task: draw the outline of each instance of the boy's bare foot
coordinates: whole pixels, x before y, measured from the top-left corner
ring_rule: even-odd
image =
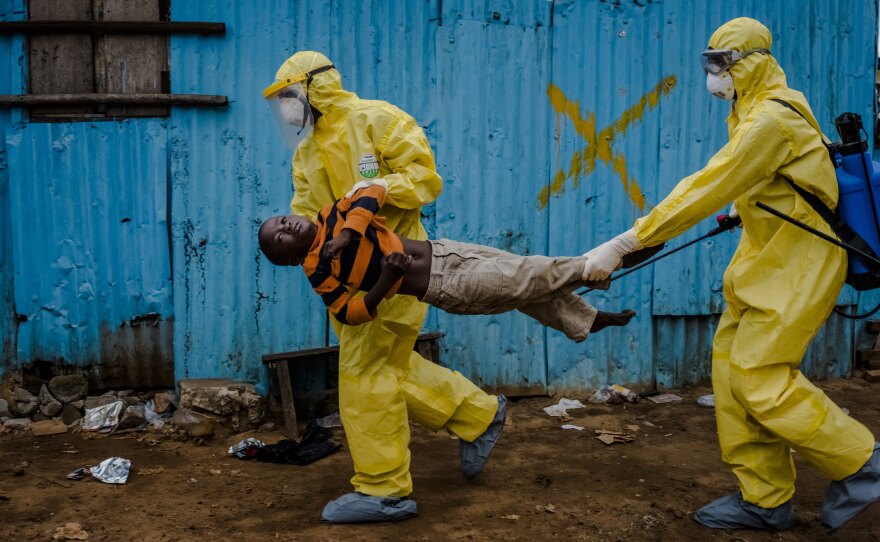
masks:
[[[594,321],[590,330],[592,334],[610,326],[626,326],[632,318],[636,315],[636,312],[632,310],[626,310],[619,313],[614,313],[599,311]]]

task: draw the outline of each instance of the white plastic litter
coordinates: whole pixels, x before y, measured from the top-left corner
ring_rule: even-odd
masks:
[[[95,478],[105,483],[112,484],[122,484],[126,483],[130,470],[131,464],[130,460],[118,457],[112,457],[103,461],[96,466],[90,468],[91,475]]]
[[[110,432],[119,424],[119,419],[124,407],[124,402],[120,400],[109,404],[90,409],[86,409],[82,423],[82,429],[86,431]]]
[[[682,401],[682,397],[678,396],[674,394],[665,393],[659,395],[648,397],[648,400],[654,403],[658,404],[662,404],[674,402],[678,402]]]
[[[561,417],[568,416],[566,411],[570,409],[585,408],[585,406],[578,400],[573,400],[562,398],[556,405],[552,405],[543,409],[550,416]]]
[[[567,430],[575,430],[580,431],[584,430],[584,427],[572,424],[565,424],[561,426],[562,429]]]
[[[709,394],[701,396],[697,399],[698,404],[705,407],[715,407],[714,394]]]

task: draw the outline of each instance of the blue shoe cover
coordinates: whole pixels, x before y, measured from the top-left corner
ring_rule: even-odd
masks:
[[[495,416],[485,431],[472,442],[460,441],[460,450],[462,470],[467,479],[472,479],[479,474],[489,457],[503,430],[507,409],[507,399],[502,395],[498,395],[498,409]]]
[[[772,509],[764,508],[744,501],[739,491],[716,500],[700,509],[692,517],[698,523],[709,528],[720,529],[749,529],[781,531],[792,527],[795,523],[796,513],[793,504],[789,501]]]
[[[328,503],[322,513],[322,520],[331,523],[364,523],[394,521],[400,521],[417,516],[417,506],[415,501],[404,497],[372,496],[357,492],[353,492],[344,495]]]
[[[828,529],[832,530],[837,529],[872,505],[880,500],[880,443],[876,443],[873,454],[862,468],[852,475],[842,480],[831,483],[822,506],[821,515],[821,523]]]

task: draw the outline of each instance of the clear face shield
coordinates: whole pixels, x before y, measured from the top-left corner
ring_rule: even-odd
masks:
[[[277,89],[274,93],[266,97],[271,111],[280,130],[285,144],[292,149],[296,149],[298,145],[310,135],[314,126],[314,117],[305,93],[304,81],[299,81]]]

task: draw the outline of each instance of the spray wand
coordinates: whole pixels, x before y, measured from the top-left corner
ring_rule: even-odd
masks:
[[[623,272],[611,277],[610,280],[612,282],[637,271],[686,248],[707,239],[718,235],[726,231],[730,231],[741,224],[741,220],[738,216],[734,217],[724,214],[716,216],[716,220],[719,225],[705,234],[678,247],[668,251],[632,267]],[[597,289],[595,288],[587,288],[576,293],[579,295],[583,295]],[[642,250],[650,251],[653,247]]]

